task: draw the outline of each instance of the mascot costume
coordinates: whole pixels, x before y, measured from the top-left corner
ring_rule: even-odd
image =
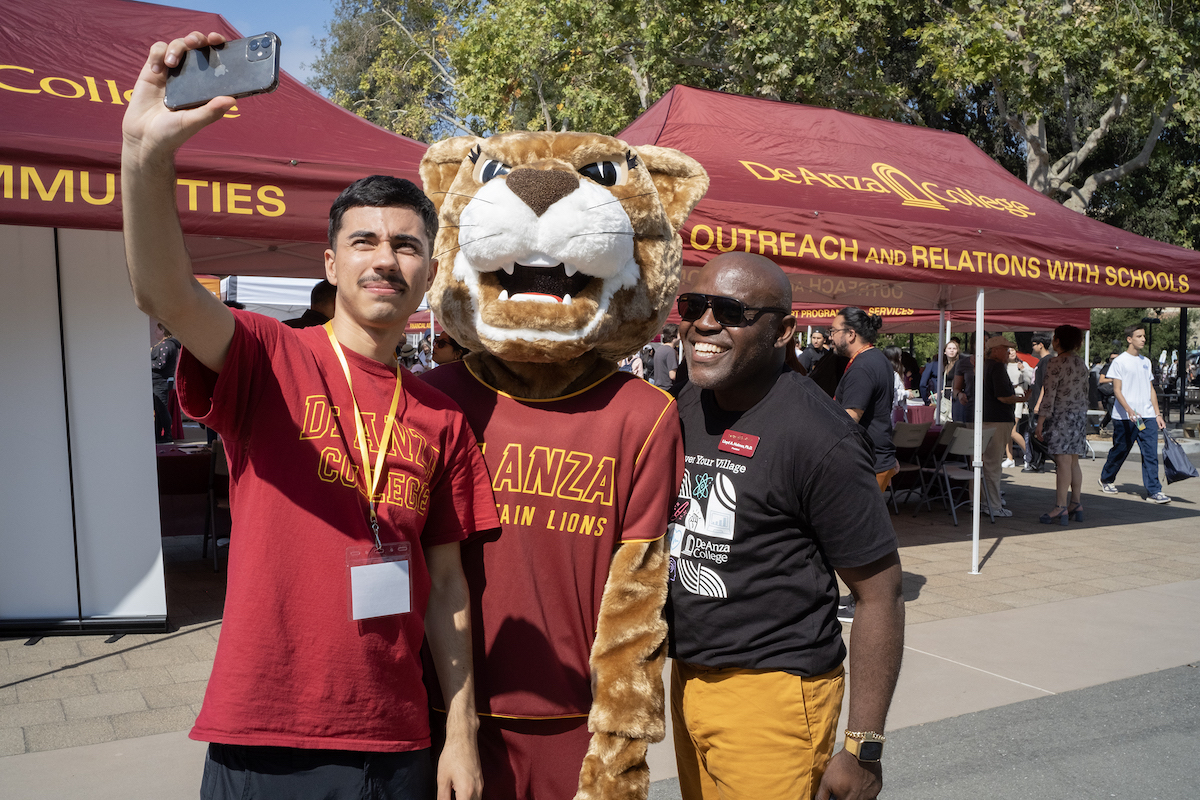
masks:
[[[441,265],[429,296],[438,320],[472,354],[423,377],[463,407],[488,463],[502,528],[462,543],[462,560],[471,593],[477,704],[486,798],[645,798],[648,790],[647,744],[664,738],[663,662],[666,649],[667,556],[664,535],[683,469],[681,436],[674,401],[668,394],[615,367],[660,331],[678,289],[681,261],[680,227],[708,187],[708,176],[697,162],[676,150],[634,146],[597,134],[519,132],[486,138],[460,137],[433,144],[422,161],[420,174],[441,218],[435,251]]]

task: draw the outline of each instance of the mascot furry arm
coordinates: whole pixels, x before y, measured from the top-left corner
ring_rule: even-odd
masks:
[[[472,351],[467,366],[488,384],[517,398],[560,398],[592,385],[615,370],[615,361],[635,352],[661,330],[678,289],[682,246],[678,231],[708,187],[708,176],[697,162],[676,150],[649,146],[633,148],[611,137],[582,133],[511,133],[490,138],[460,137],[433,144],[420,165],[426,191],[439,210],[440,228],[434,251],[442,263],[429,298],[439,320],[455,339]],[[611,557],[590,658],[593,699],[587,724],[593,736],[581,770],[577,798],[642,799],[648,792],[647,743],[664,738],[663,662],[666,654],[666,536],[653,541],[621,543]],[[674,480],[672,475],[646,475],[642,480]]]

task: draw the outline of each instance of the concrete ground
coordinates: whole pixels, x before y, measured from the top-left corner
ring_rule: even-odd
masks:
[[[1117,768],[1150,749],[1180,747],[1169,734],[1177,729],[1193,746],[1178,754],[1190,761],[1196,742],[1195,685],[1182,665],[1200,662],[1200,480],[1164,487],[1176,500],[1162,507],[1141,500],[1140,467],[1134,455],[1117,478],[1118,496],[1101,495],[1095,486],[1102,461],[1084,460],[1085,522],[1042,526],[1036,517],[1053,506],[1054,475],[1005,470],[1005,497],[1014,517],[982,522],[981,574],[970,575],[970,520],[955,527],[941,508],[893,517],[901,546],[908,620],[905,661],[888,725],[889,747],[885,761],[886,797],[1013,797],[1037,794],[1035,781],[1077,758],[1080,766]],[[191,798],[197,795],[205,745],[185,738],[199,707],[220,630],[224,572],[215,575],[200,557],[199,536],[164,537],[171,633],[129,636],[110,643],[100,636],[0,640],[0,784],[4,798]],[[678,797],[670,741],[651,747],[652,797]],[[1062,731],[1077,731],[1080,708],[1093,709],[1087,719],[1133,732],[1127,744],[1112,736],[1088,749],[1097,738],[1072,739]],[[1138,784],[1141,797],[1200,796],[1200,781],[1178,791],[1183,772],[1164,771],[1161,786]],[[1019,777],[1008,793],[983,793],[982,786],[1007,772]],[[1058,748],[1031,760],[1030,749],[1041,735]],[[957,747],[942,760],[931,760],[929,748]],[[1139,707],[1147,712],[1138,726],[1127,723]],[[1100,797],[1088,791],[1039,797]],[[1163,714],[1164,724],[1155,728],[1150,711]],[[966,768],[978,756],[987,765]],[[1017,736],[1022,747],[1006,745]]]

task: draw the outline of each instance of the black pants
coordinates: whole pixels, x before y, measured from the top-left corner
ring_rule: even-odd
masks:
[[[213,744],[209,745],[204,769],[201,790],[201,800],[427,800],[435,795],[434,776],[429,749],[397,753],[381,753],[335,750],[309,750],[293,748]]]

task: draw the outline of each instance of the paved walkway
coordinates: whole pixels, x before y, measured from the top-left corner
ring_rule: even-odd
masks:
[[[1200,600],[1200,481],[1188,481],[1165,489],[1176,501],[1159,507],[1141,500],[1139,464],[1131,460],[1118,478],[1119,496],[1101,496],[1095,488],[1101,462],[1083,462],[1086,520],[1066,527],[1039,524],[1035,518],[1053,505],[1054,475],[1006,471],[1005,492],[1015,517],[982,522],[981,574],[970,576],[970,520],[955,527],[940,508],[911,516],[911,508],[894,519],[900,541],[908,619],[906,660],[889,725],[889,731],[1200,661],[1200,637],[1195,636]],[[168,634],[127,636],[110,643],[103,637],[54,637],[29,644],[23,639],[0,640],[0,781],[6,798],[104,797],[191,798],[196,796],[204,746],[185,737],[197,712],[219,634],[224,577],[199,558],[199,537],[165,538],[169,614],[175,629]],[[652,776],[662,791],[675,773],[669,741],[651,748]]]

